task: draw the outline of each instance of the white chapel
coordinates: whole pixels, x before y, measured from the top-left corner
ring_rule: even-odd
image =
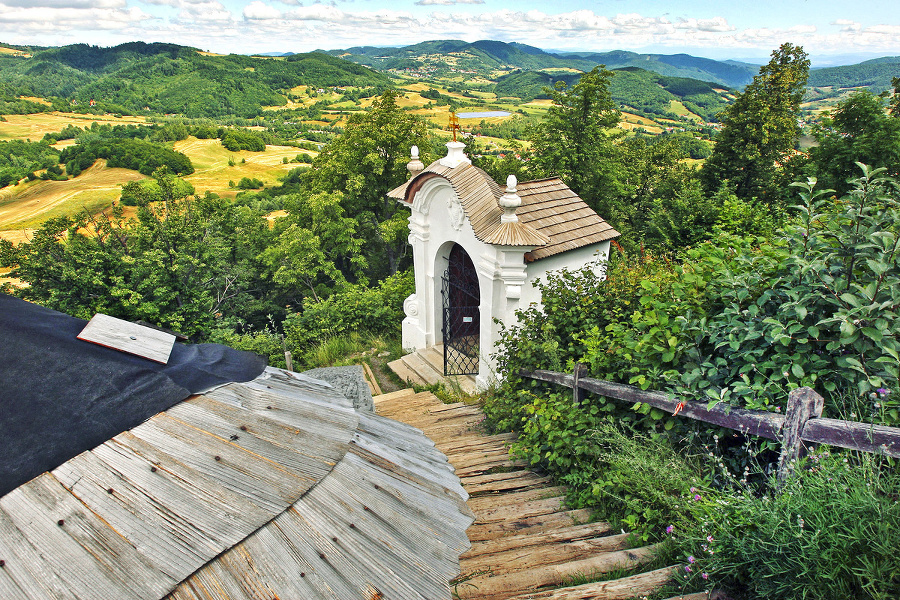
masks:
[[[438,350],[443,356],[443,375],[474,375],[476,389],[486,389],[496,378],[492,354],[501,329],[494,319],[508,326],[515,324],[515,311],[542,300],[534,281],[552,270],[581,268],[590,264],[600,271],[607,260],[611,241],[620,235],[557,177],[521,183],[511,174],[504,189],[468,159],[460,141],[447,142],[448,154],[425,168],[414,146],[408,168],[412,177],[404,184],[387,194],[411,210],[409,240],[413,250],[415,291],[404,303],[405,318],[402,324],[402,344],[406,350],[421,353]]]

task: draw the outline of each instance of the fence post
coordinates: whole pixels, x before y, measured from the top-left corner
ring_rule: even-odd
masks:
[[[777,484],[776,491],[780,492],[801,454],[803,447],[801,436],[806,423],[811,419],[821,417],[825,399],[809,387],[802,387],[790,391],[782,432],[782,445],[777,474]]]
[[[587,366],[581,363],[576,363],[575,366],[573,376],[573,402],[576,407],[580,406],[586,394],[586,392],[579,387],[580,379],[587,374]]]

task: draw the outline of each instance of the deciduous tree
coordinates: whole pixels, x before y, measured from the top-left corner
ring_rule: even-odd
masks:
[[[557,82],[556,88],[547,90],[553,102],[544,121],[529,131],[529,138],[532,144],[534,168],[541,174],[558,176],[593,207],[598,207],[608,198],[618,196],[620,192],[614,166],[618,161],[618,153],[613,141],[615,137],[613,130],[620,121],[621,114],[609,91],[610,79],[614,74],[601,65],[582,76],[578,83],[570,88],[564,81]]]
[[[800,131],[798,122],[800,104],[805,88],[810,63],[802,47],[786,43],[773,53],[770,62],[762,68],[733,104],[722,112],[723,128],[716,137],[715,149],[703,167],[702,176],[707,193],[714,193],[724,182],[728,181],[738,197],[746,200],[756,198],[767,203],[776,202],[781,196],[780,190],[786,189],[787,181],[780,181],[785,165],[793,153]]]

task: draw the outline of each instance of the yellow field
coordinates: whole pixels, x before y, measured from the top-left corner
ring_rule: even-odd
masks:
[[[208,191],[227,197],[234,197],[240,190],[229,188],[228,183],[232,180],[236,185],[242,177],[257,178],[269,185],[277,184],[277,180],[299,164],[293,163],[283,164],[283,158],[294,159],[299,153],[305,153],[315,156],[317,152],[304,150],[289,146],[266,146],[265,152],[253,152],[247,151],[231,152],[224,148],[218,139],[199,139],[191,137],[175,143],[175,150],[182,152],[190,158],[195,168],[195,173],[184,178],[194,185],[197,194],[201,195]],[[229,166],[229,159],[234,159],[235,166]]]
[[[95,122],[102,124],[146,124],[146,118],[129,116],[117,118],[112,115],[91,115],[55,112],[24,115],[6,115],[7,122],[0,122],[0,139],[11,140],[24,140],[29,139],[33,141],[40,140],[45,134],[58,132],[68,125],[73,125],[83,128]]]
[[[689,110],[679,101],[671,99],[669,109],[672,113],[680,116],[687,117],[693,120],[702,120],[702,118]]]
[[[21,56],[25,58],[30,58],[32,55],[20,50],[16,50],[11,48],[4,47],[0,47],[0,54],[4,54],[15,55]]]
[[[105,160],[100,159],[90,168],[74,179],[63,181],[45,181],[39,180],[14,186],[8,186],[0,191],[0,229],[9,230],[17,230],[36,227],[49,218],[74,214],[85,208],[93,212],[104,209],[120,196],[122,184],[145,177],[134,171],[118,168],[107,168]]]

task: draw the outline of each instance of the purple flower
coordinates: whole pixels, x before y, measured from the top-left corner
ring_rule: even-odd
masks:
[[[702,497],[698,494],[697,493],[694,497],[695,502],[696,501],[699,501],[701,498]]]
[[[665,530],[667,534],[671,534],[673,532],[674,528],[674,526],[672,525],[668,525]]]
[[[695,558],[691,555],[692,556],[688,556],[687,561],[692,564],[695,562]]]
[[[687,573],[691,573],[692,571],[691,567],[688,565],[687,564],[684,568]]]
[[[701,576],[704,580],[708,579],[708,574],[704,572],[701,575]]]
[[[886,388],[879,388],[876,390],[878,394],[882,396],[886,396],[890,394],[890,390]]]
[[[690,490],[691,493],[693,493],[697,490],[696,489],[695,487],[691,487]]]

